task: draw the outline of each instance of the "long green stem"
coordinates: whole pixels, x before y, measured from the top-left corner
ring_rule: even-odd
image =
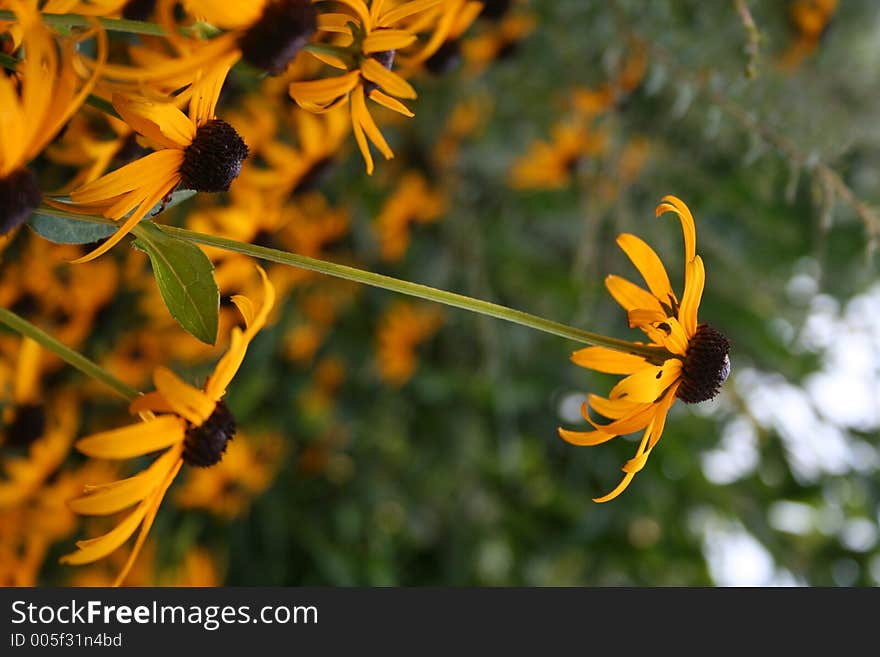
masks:
[[[0,308],[0,322],[22,335],[31,338],[49,351],[57,355],[69,364],[83,373],[103,383],[125,398],[131,400],[138,396],[139,392],[130,387],[92,361],[81,354],[73,350],[18,315],[9,310]]]
[[[155,23],[117,18],[91,17],[75,14],[60,14],[44,13],[40,15],[45,24],[64,27],[91,27],[96,19],[107,31],[111,31],[158,36],[165,36],[166,32],[163,27]],[[16,21],[15,13],[9,10],[0,10],[0,21]]]
[[[236,252],[264,260],[300,268],[335,277],[474,312],[521,325],[585,344],[607,347],[619,351],[643,356],[654,362],[660,362],[672,356],[663,348],[636,344],[590,332],[497,304],[360,269],[266,247],[243,243],[225,238],[176,227],[157,224],[160,229],[170,235],[196,243]],[[114,225],[113,221],[100,217],[77,215],[42,205],[37,212],[82,221]]]

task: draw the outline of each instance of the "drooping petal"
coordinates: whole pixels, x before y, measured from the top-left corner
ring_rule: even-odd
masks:
[[[126,459],[151,453],[168,447],[183,440],[185,435],[185,423],[181,418],[171,415],[164,415],[151,420],[143,421],[118,429],[97,433],[77,441],[76,448],[81,452],[92,457],[111,459]]]
[[[593,446],[601,444],[615,438],[616,434],[609,434],[601,431],[579,432],[566,430],[558,427],[558,433],[562,439],[571,444],[579,446]]]
[[[634,477],[634,473],[627,473],[616,487],[612,491],[605,495],[597,498],[593,498],[592,501],[596,503],[604,503],[612,500],[624,492],[631,482]]]
[[[643,357],[618,351],[604,347],[592,346],[575,351],[571,356],[571,361],[582,367],[610,374],[630,374],[647,365]]]
[[[654,250],[646,243],[634,235],[625,233],[618,236],[617,243],[640,273],[654,296],[663,303],[669,304],[669,300],[675,298],[668,275],[662,262]],[[667,314],[672,314],[670,309]]]
[[[692,215],[686,204],[675,196],[667,195],[662,198],[660,204],[656,207],[655,214],[658,217],[666,212],[674,212],[679,218],[681,222],[683,232],[685,247],[685,263],[690,262],[696,255],[695,244],[696,246],[695,223]]]
[[[141,502],[138,507],[113,529],[102,536],[77,542],[77,551],[60,557],[60,563],[79,565],[93,562],[110,554],[123,544],[135,531],[145,516],[148,506],[146,502]]]
[[[681,382],[677,382],[671,386],[657,407],[655,418],[649,429],[650,434],[648,444],[649,452],[657,443],[662,435],[668,413],[676,398],[676,394]]]
[[[383,66],[379,62],[372,58],[366,58],[361,65],[361,73],[363,77],[375,83],[385,91],[394,96],[407,99],[416,99],[417,93],[413,87],[401,77]]]
[[[372,143],[376,146],[386,159],[390,159],[394,156],[384,137],[370,114],[365,101],[363,87],[359,86],[351,93],[351,105],[353,122],[357,122],[361,126]]]
[[[631,401],[650,403],[654,403],[670,385],[680,377],[683,362],[677,358],[667,359],[661,366],[649,366],[625,378],[612,388],[609,397],[612,399],[625,398]]]
[[[134,563],[145,541],[163,499],[169,487],[176,477],[183,464],[182,459],[179,459],[165,480],[157,491],[152,500],[147,500],[147,510],[138,536],[127,561],[114,582],[114,586],[120,586],[125,579]]]
[[[634,402],[624,398],[612,400],[604,398],[594,394],[589,394],[587,403],[593,410],[605,417],[612,419],[619,419],[638,411],[644,406],[649,405],[639,402]]]
[[[639,404],[639,407],[629,414],[604,425],[597,423],[587,416],[589,423],[597,430],[614,435],[626,435],[647,427],[654,417],[655,408],[655,404],[645,403],[647,404]]]
[[[177,443],[159,457],[145,470],[131,477],[99,486],[87,486],[85,494],[68,502],[69,508],[76,513],[86,515],[108,515],[122,510],[142,501],[152,494],[174,466],[182,451],[182,443]]]
[[[403,103],[383,93],[377,89],[373,89],[369,95],[370,99],[385,107],[410,118],[416,116]]]

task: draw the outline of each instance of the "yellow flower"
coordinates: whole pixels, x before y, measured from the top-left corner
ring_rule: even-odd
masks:
[[[104,485],[87,487],[85,494],[69,502],[71,509],[83,515],[109,515],[137,505],[113,530],[99,537],[77,542],[78,550],[62,557],[61,562],[76,565],[94,562],[112,553],[140,528],[134,547],[116,583],[122,582],[137,557],[167,490],[184,463],[198,467],[209,467],[219,462],[236,429],[234,418],[223,400],[227,386],[241,365],[250,342],[264,325],[274,302],[275,292],[264,271],[259,269],[263,284],[264,300],[258,309],[247,297],[237,296],[232,299],[245,319],[245,331],[238,327],[232,330],[229,349],[219,361],[201,390],[186,383],[165,367],[156,368],[153,377],[156,391],[139,396],[130,406],[130,410],[141,414],[142,421],[126,427],[94,434],[75,443],[78,450],[91,457],[119,460],[138,457],[161,450],[166,450],[149,467],[134,476]]]
[[[656,253],[642,239],[630,234],[621,234],[616,241],[641,274],[648,286],[648,290],[612,274],[605,279],[610,293],[627,312],[630,326],[640,328],[650,339],[649,348],[654,348],[659,356],[644,356],[644,343],[633,343],[634,350],[629,353],[601,347],[588,347],[573,353],[571,361],[580,366],[606,373],[629,375],[612,388],[608,398],[591,395],[581,411],[594,430],[589,432],[578,432],[559,429],[560,437],[575,445],[598,445],[614,438],[645,429],[636,454],[622,467],[625,475],[619,485],[605,496],[594,498],[595,503],[609,501],[622,493],[643,466],[662,435],[667,413],[677,397],[688,404],[705,401],[717,395],[730,370],[729,343],[721,333],[707,324],[698,324],[697,316],[705,280],[703,261],[696,253],[695,225],[691,212],[681,199],[666,195],[656,209],[656,216],[673,211],[679,218],[683,229],[685,249],[685,279],[684,290],[680,300],[673,291],[666,270]],[[599,425],[589,415],[587,406],[612,421]]]
[[[100,213],[113,220],[124,220],[121,227],[100,246],[89,254],[74,261],[80,263],[94,259],[106,252],[127,235],[149,211],[180,185],[187,189],[210,192],[226,191],[239,173],[243,160],[248,156],[248,148],[231,125],[214,116],[221,87],[228,72],[228,65],[214,70],[212,76],[199,81],[190,103],[188,116],[171,103],[162,103],[132,96],[118,95],[114,97],[114,106],[125,121],[159,149],[76,189],[70,193],[72,204],[50,202],[57,207],[84,214]]]
[[[581,122],[564,122],[555,125],[552,130],[552,141],[535,140],[527,153],[515,162],[511,171],[510,183],[513,188],[518,190],[541,189],[562,189],[570,183],[573,175],[582,159],[599,154],[605,149],[608,141],[606,135],[586,126]]]
[[[406,254],[410,241],[410,225],[414,223],[428,223],[436,221],[446,210],[447,202],[445,196],[441,191],[430,189],[423,175],[416,171],[404,173],[397,188],[385,203],[374,222],[374,231],[380,243],[381,256],[384,261],[398,261]]]
[[[343,75],[326,79],[292,82],[289,88],[290,95],[300,106],[309,111],[320,113],[349,102],[351,122],[356,141],[365,161],[367,173],[372,174],[374,166],[367,139],[373,143],[387,159],[392,159],[393,153],[370,114],[365,101],[367,96],[378,104],[408,117],[415,115],[396,98],[415,99],[418,93],[403,77],[391,71],[396,51],[416,43],[417,35],[406,28],[394,27],[399,23],[438,4],[442,0],[413,0],[401,3],[373,0],[369,8],[363,0],[340,0],[339,4],[344,5],[354,12],[353,16],[346,13],[328,13],[319,15],[319,29],[341,35],[341,46],[356,52],[351,62],[332,55],[314,55],[329,65],[347,72]]]
[[[34,0],[9,0],[6,4],[15,14],[21,37],[21,50],[26,54],[16,76],[0,75],[0,235],[5,235],[26,221],[42,199],[36,178],[26,167],[50,142],[84,101],[94,85],[107,51],[106,35],[102,29],[89,30],[75,39],[66,39],[59,52],[54,36],[42,22]],[[73,65],[74,56],[78,42],[97,36],[98,57],[94,73],[85,83],[79,80]]]
[[[435,334],[442,324],[442,315],[434,308],[423,308],[407,302],[396,302],[381,319],[377,337],[377,355],[380,375],[383,380],[396,387],[405,384],[414,373],[417,362],[415,353],[417,346]]]

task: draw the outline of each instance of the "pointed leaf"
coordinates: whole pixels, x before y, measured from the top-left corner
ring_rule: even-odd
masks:
[[[134,231],[137,237],[133,245],[147,253],[150,258],[157,283],[169,312],[182,327],[199,340],[213,345],[216,341],[219,317],[219,290],[213,275],[214,268],[209,258],[193,243],[167,235],[155,224],[148,220],[140,223]]]

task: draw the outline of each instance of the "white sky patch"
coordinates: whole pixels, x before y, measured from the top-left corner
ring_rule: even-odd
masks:
[[[803,586],[791,573],[778,567],[771,555],[738,521],[722,519],[710,511],[701,510],[692,514],[690,521],[691,529],[701,537],[705,556],[711,576],[716,585],[724,587],[757,586]]]
[[[811,506],[804,503],[784,500],[772,504],[768,511],[768,522],[775,530],[797,535],[806,535],[815,530],[815,520],[816,510]]]
[[[723,485],[732,483],[753,473],[759,464],[758,437],[753,423],[744,417],[738,417],[725,425],[718,445],[715,449],[701,454],[701,463],[704,474],[708,480],[714,483]]]

